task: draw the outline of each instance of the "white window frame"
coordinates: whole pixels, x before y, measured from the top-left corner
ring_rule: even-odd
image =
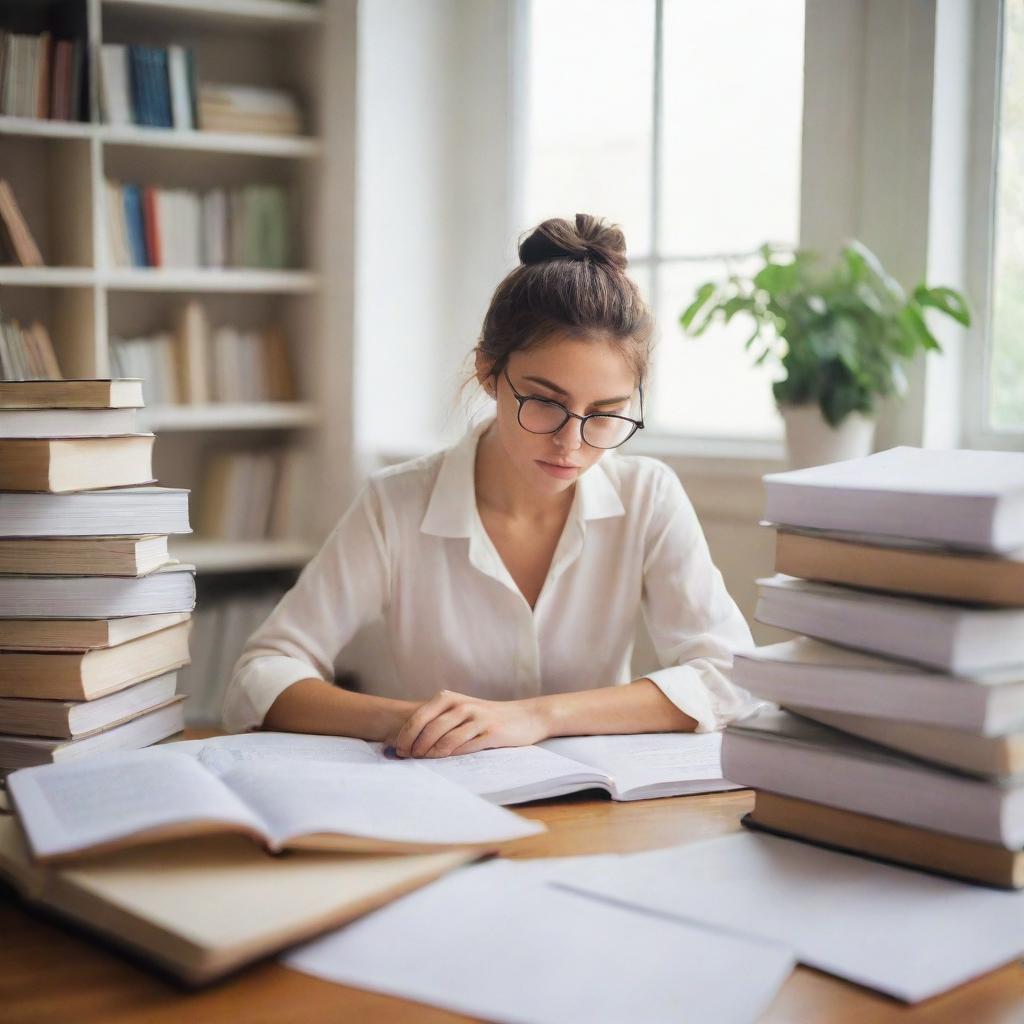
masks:
[[[992,347],[991,340],[994,264],[993,253],[999,132],[998,127],[1002,73],[1002,29],[1004,14],[1004,0],[978,0],[975,9],[972,87],[971,185],[969,200],[966,269],[968,288],[976,306],[967,338],[963,401],[963,444],[969,448],[1024,450],[1024,428],[996,430],[989,425],[988,411]]]

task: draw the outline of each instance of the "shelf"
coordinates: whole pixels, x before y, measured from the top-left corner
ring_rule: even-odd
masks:
[[[198,574],[221,573],[300,568],[305,565],[316,552],[316,547],[304,541],[284,540],[272,540],[239,542],[223,540],[185,539],[171,538],[170,551],[173,557],[196,566]]]
[[[308,271],[283,270],[188,268],[124,268],[97,272],[97,282],[114,291],[173,291],[237,293],[241,292],[306,293],[315,291],[318,286],[318,275]]]
[[[8,135],[66,139],[90,139],[94,133],[94,126],[88,122],[80,122],[18,117],[3,115],[0,119],[0,135]]]
[[[212,403],[201,405],[176,405],[153,406],[139,412],[140,429],[156,432],[191,431],[214,429],[294,429],[314,426],[319,419],[316,407],[310,403],[294,402],[263,402],[259,403]]]
[[[238,27],[243,23],[252,28],[264,27],[269,30],[280,27],[314,27],[323,23],[323,12],[319,4],[311,3],[285,2],[281,0],[217,0],[213,4],[207,0],[100,0],[103,11],[127,12],[147,16],[154,14],[169,16],[180,22],[183,18],[210,25],[217,25],[225,28]]]
[[[36,267],[0,266],[0,286],[56,287],[90,287],[96,282],[96,272],[93,268],[83,267]]]
[[[320,139],[308,136],[278,135],[203,131],[132,126],[98,125],[90,126],[103,144],[113,146],[156,148],[193,152],[197,151],[254,156],[309,159],[319,157],[322,150]]]

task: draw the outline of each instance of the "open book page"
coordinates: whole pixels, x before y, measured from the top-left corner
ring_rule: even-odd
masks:
[[[384,757],[379,744],[370,744],[363,740],[345,737],[274,732],[258,732],[186,741],[168,745],[176,751],[189,754],[218,775],[230,770],[241,762],[286,761],[314,761],[353,764],[391,763]]]
[[[496,803],[509,804],[550,797],[594,787],[610,791],[611,781],[605,772],[537,746],[526,746],[494,749],[442,758],[428,758],[421,761],[424,766],[452,781]]]
[[[393,843],[419,849],[458,844],[494,844],[545,831],[543,826],[494,805],[413,762],[338,765],[324,762],[305,761],[285,763],[270,761],[243,761],[222,775],[221,779],[266,821],[276,846],[379,849]],[[324,841],[294,842],[302,837],[326,834],[373,841],[361,844]]]
[[[613,779],[613,796],[617,799],[633,799],[682,793],[707,792],[738,787],[723,780],[720,761],[721,733],[661,733],[626,735],[563,737],[546,740],[540,745],[545,749],[603,770]]]
[[[37,858],[50,858],[110,843],[157,829],[172,835],[176,825],[184,832],[204,823],[225,823],[264,835],[265,827],[261,819],[219,780],[192,759],[171,751],[151,749],[111,753],[80,761],[37,766],[12,773],[7,783],[31,846]]]

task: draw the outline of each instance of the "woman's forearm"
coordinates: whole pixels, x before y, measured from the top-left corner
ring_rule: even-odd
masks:
[[[278,696],[264,718],[263,728],[272,730],[347,736],[372,741],[382,741],[398,729],[417,706],[419,702],[400,700],[350,692],[315,677],[296,681]]]
[[[697,722],[674,705],[651,679],[641,678],[626,685],[605,687],[577,692],[552,694],[526,699],[532,704],[547,737],[584,735],[679,731],[690,732],[695,730]]]

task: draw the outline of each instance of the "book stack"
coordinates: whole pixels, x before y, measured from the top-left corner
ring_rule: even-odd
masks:
[[[803,635],[736,657],[735,681],[781,708],[728,728],[722,752],[725,777],[758,791],[748,825],[915,867],[1008,888],[1024,885],[1024,453],[895,448],[866,458],[766,477],[766,519],[777,527],[776,576],[762,580],[757,620]]]
[[[152,486],[152,434],[135,433],[135,413],[142,405],[140,380],[44,380],[0,383],[0,780],[19,767],[77,758],[103,751],[149,746],[183,729],[182,697],[176,695],[177,670],[188,662],[189,619],[195,602],[194,569],[168,557],[168,534],[188,532],[188,491]]]
[[[218,83],[205,83],[200,87],[199,104],[199,120],[203,130],[261,134],[294,135],[302,132],[302,118],[297,102],[292,94],[279,89]]]

